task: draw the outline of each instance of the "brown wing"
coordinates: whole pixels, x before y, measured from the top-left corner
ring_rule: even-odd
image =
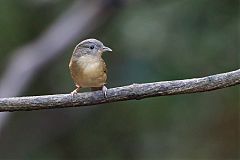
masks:
[[[74,82],[77,87],[80,87],[79,84],[78,85],[76,80],[77,78],[77,72],[78,74],[77,68],[78,70],[76,62],[73,62],[72,59],[72,57],[69,63],[69,67],[71,76]]]

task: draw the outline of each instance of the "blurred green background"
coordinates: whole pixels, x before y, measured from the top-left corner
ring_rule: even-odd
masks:
[[[217,160],[221,159],[234,160],[239,158],[240,147],[239,130],[239,86],[204,93],[151,98],[135,101],[119,102],[90,107],[12,113],[0,131],[0,159],[88,159],[118,160],[123,159],[139,160],[172,159],[182,159]],[[83,39],[92,37],[100,40],[113,49],[113,53],[107,53],[103,56],[108,66],[108,88],[136,83],[140,83],[198,77],[239,69],[239,0],[229,0],[135,0],[130,2],[125,2],[107,21],[84,38],[80,38],[63,50],[61,54],[39,71],[21,96],[69,93],[75,88],[69,73],[68,65],[74,46]],[[41,33],[75,1],[72,0],[0,0],[0,73],[4,72],[8,64],[9,58],[16,49],[38,38]]]

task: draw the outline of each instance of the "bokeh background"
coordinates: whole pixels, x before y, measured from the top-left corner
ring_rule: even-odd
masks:
[[[107,0],[91,0],[87,1],[61,0],[0,0],[0,97],[70,93],[74,88],[69,72],[68,65],[74,46],[82,40],[88,38],[97,38],[113,49],[113,52],[104,54],[104,58],[108,66],[108,88],[130,84],[198,77],[239,69],[239,0],[233,0]],[[173,160],[182,159],[217,160],[221,159],[232,160],[238,159],[240,150],[239,115],[239,86],[204,93],[150,98],[138,101],[131,101],[112,103],[89,107],[24,112],[0,113],[0,160],[11,159],[40,159],[82,159],[105,160],[109,159],[154,160],[160,159]]]

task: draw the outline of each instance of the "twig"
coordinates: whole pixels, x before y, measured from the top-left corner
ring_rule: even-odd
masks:
[[[141,99],[149,97],[162,96],[193,93],[199,92],[203,92],[229,87],[235,85],[240,84],[240,69],[237,70],[230,72],[208,76],[206,77],[181,80],[167,81],[151,83],[137,84],[109,89],[107,93],[109,97],[105,98],[104,97],[101,91],[82,93],[75,95],[73,99],[70,94],[49,95],[43,96],[20,97],[10,98],[4,98],[0,99],[0,112],[9,111],[24,111],[61,108],[74,107],[87,106],[99,104],[119,101],[123,101],[137,99]]]

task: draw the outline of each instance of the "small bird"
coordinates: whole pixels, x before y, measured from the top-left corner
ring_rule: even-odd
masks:
[[[70,72],[73,80],[77,88],[73,91],[70,93],[73,95],[79,92],[81,87],[82,88],[91,88],[93,92],[94,91],[98,90],[102,90],[104,97],[107,97],[107,87],[105,86],[107,78],[107,68],[105,63],[103,59],[102,58],[102,53],[104,52],[111,51],[113,50],[108,47],[104,46],[102,42],[98,40],[94,39],[86,39],[79,43],[75,48],[72,55],[69,65]]]

